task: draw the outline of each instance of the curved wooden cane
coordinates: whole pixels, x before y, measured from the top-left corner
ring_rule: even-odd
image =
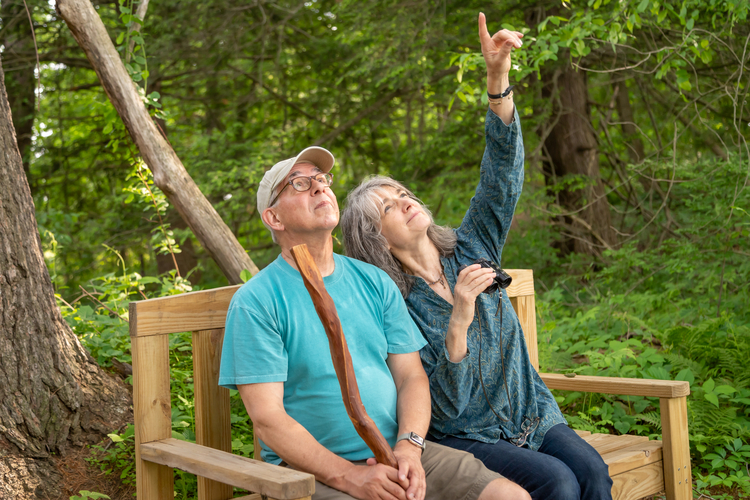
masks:
[[[308,250],[305,244],[292,247],[291,251],[327,336],[333,363],[341,389],[343,401],[348,415],[358,433],[375,455],[377,462],[398,469],[398,465],[391,448],[373,421],[367,414],[361,400],[350,354],[337,312],[333,301],[325,288],[323,280],[318,268]]]

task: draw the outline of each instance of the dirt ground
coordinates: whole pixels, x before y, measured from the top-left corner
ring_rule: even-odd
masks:
[[[67,500],[74,495],[79,495],[82,490],[106,494],[113,500],[132,500],[135,495],[135,485],[124,485],[117,473],[104,474],[98,466],[87,463],[86,458],[92,457],[92,449],[84,447],[58,460],[57,465],[63,477],[63,488],[66,496],[60,500]]]

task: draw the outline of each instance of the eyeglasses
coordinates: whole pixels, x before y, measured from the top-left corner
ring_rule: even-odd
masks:
[[[312,186],[312,179],[326,187],[328,187],[332,184],[333,174],[329,173],[321,173],[311,176],[297,176],[288,181],[271,202],[268,206],[273,206],[287,186],[291,185],[297,192],[304,192],[310,190]]]
[[[538,416],[531,420],[528,416],[525,416],[523,421],[521,425],[521,433],[517,436],[508,440],[517,447],[522,447],[526,442],[530,434],[534,432],[537,428],[541,419]]]

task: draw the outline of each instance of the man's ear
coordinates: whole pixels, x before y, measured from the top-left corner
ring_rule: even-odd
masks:
[[[269,207],[264,210],[261,214],[262,219],[268,227],[275,231],[280,231],[284,230],[284,226],[277,216],[276,209]]]

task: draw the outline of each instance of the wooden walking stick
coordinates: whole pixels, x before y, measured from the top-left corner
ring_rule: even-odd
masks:
[[[377,462],[398,469],[398,464],[390,446],[372,420],[367,414],[361,400],[350,354],[339,318],[333,301],[325,288],[323,280],[318,268],[308,250],[306,244],[292,247],[291,251],[327,336],[334,367],[341,389],[343,401],[348,415],[358,433],[375,455]]]

